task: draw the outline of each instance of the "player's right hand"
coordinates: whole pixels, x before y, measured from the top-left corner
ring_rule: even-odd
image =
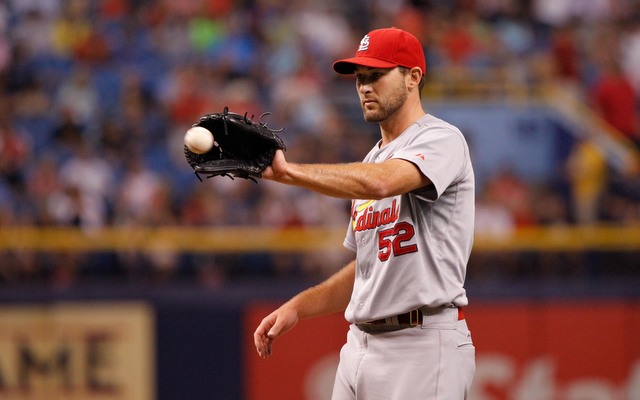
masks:
[[[262,173],[261,178],[270,180],[280,181],[286,176],[287,164],[283,150],[277,150],[272,161],[271,165],[265,169]]]
[[[254,333],[254,343],[259,356],[263,358],[268,358],[272,353],[272,347],[276,338],[293,328],[297,323],[299,319],[297,312],[295,310],[285,307],[281,307],[263,319]]]

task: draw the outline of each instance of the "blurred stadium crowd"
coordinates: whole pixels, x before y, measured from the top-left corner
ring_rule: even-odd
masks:
[[[524,85],[552,82],[572,90],[633,142],[640,144],[638,118],[640,90],[640,0],[330,0],[319,2],[304,0],[6,0],[0,3],[0,226],[76,226],[89,230],[107,226],[346,226],[349,203],[282,186],[217,179],[201,184],[189,169],[181,153],[184,131],[203,114],[224,108],[257,116],[268,110],[274,114],[264,117],[271,127],[283,127],[290,160],[310,163],[360,160],[378,138],[377,127],[362,123],[352,81],[335,76],[330,66],[335,58],[351,55],[363,34],[374,28],[394,25],[411,31],[424,41],[431,79],[493,80]],[[587,144],[567,159],[565,184],[581,191],[576,199],[559,196],[550,185],[528,182],[525,178],[503,171],[479,189],[478,230],[490,230],[542,224],[585,224],[608,220],[638,224],[640,215],[637,177],[612,175],[602,157]],[[88,274],[145,280],[185,277],[215,284],[237,274],[311,274],[326,270],[326,255],[307,260],[250,256],[201,256],[189,262],[175,254],[119,254],[87,259],[81,255],[0,251],[0,280],[8,284],[38,281],[73,282],[83,267]],[[628,189],[609,194],[610,181]],[[237,264],[257,266],[238,271]]]

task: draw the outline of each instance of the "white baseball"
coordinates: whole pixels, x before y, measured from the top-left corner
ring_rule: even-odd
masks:
[[[209,151],[213,147],[214,143],[214,139],[213,135],[210,131],[205,128],[198,126],[196,126],[189,129],[186,133],[184,137],[184,143],[191,152],[198,154],[203,154]]]

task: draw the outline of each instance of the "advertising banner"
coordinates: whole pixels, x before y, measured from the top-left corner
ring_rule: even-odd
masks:
[[[154,314],[151,308],[139,303],[106,302],[102,303],[58,303],[43,305],[4,305],[0,307],[0,399],[27,400],[150,400],[155,399],[154,348]]]
[[[480,303],[467,307],[465,311],[476,348],[476,376],[469,398],[473,400],[625,400],[640,399],[640,302],[583,300],[585,301],[513,302]],[[245,363],[246,367],[245,384],[247,400],[269,400],[292,399],[329,400],[340,349],[345,340],[348,327],[341,314],[301,321],[298,326],[277,340],[272,357],[265,360],[257,356],[251,334],[261,319],[274,309],[274,305],[257,305],[248,309],[245,321],[246,326]]]

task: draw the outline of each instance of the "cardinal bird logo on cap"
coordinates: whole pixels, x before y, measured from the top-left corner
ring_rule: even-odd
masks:
[[[360,43],[358,51],[365,51],[368,49],[370,42],[370,37],[367,35],[365,35],[362,39]]]

